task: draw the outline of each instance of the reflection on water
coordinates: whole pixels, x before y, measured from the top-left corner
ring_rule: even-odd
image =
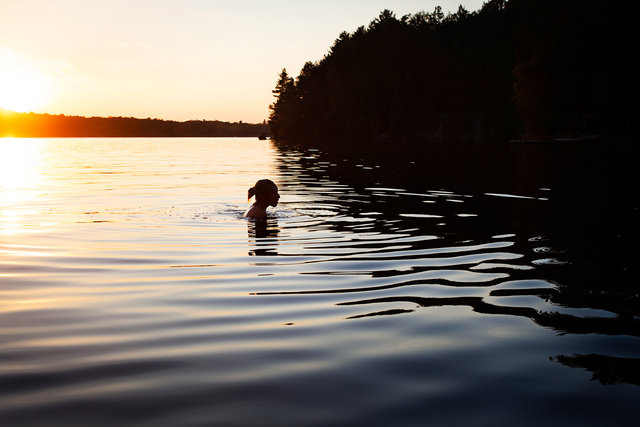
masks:
[[[561,355],[557,356],[555,360],[564,365],[572,367],[583,368],[593,373],[591,380],[599,382],[604,385],[613,385],[627,383],[640,386],[640,359],[636,358],[621,358],[590,354],[588,355],[575,355],[571,356]]]
[[[610,159],[595,147],[520,147],[487,160],[476,155],[451,158],[438,152],[417,159],[387,152],[365,157],[280,146],[251,139],[146,139],[0,140],[0,210],[0,424],[5,425],[260,425],[413,425],[613,424],[630,419],[640,394],[638,375],[640,306],[635,254],[638,200],[627,190],[625,168],[607,166]],[[282,199],[266,220],[244,220],[246,188],[264,176],[276,180]]]
[[[37,141],[26,144],[20,144],[18,140],[11,138],[0,138],[0,201],[2,205],[1,217],[2,216],[0,232],[5,235],[15,234],[24,230],[21,219],[25,211],[24,203],[38,197],[38,189],[42,179],[41,173],[42,155],[42,144]]]
[[[277,249],[279,230],[277,217],[272,216],[265,218],[251,218],[247,219],[247,224],[249,243],[252,247],[249,252],[249,255],[259,256],[270,255],[277,255]]]

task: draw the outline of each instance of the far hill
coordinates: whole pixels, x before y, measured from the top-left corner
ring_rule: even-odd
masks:
[[[26,113],[18,113],[0,109],[0,137],[6,136],[21,137],[256,137],[269,135],[268,125],[264,123],[256,124],[249,123],[199,120],[192,120],[183,122],[148,118],[144,119],[128,117],[90,117]]]

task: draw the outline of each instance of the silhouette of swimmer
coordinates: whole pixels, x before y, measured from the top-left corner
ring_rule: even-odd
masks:
[[[244,217],[258,218],[266,218],[266,210],[268,206],[276,207],[280,197],[278,193],[278,189],[275,183],[268,179],[260,179],[253,187],[248,190],[248,200],[255,196],[255,202],[247,211],[244,215]]]

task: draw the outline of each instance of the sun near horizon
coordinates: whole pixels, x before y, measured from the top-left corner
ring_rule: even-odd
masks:
[[[12,111],[72,115],[77,116],[154,118],[177,121],[198,120],[217,120],[230,122],[261,123],[270,116],[268,107],[273,101],[272,91],[283,67],[296,76],[307,61],[318,61],[325,55],[341,32],[352,32],[376,18],[381,10],[391,7],[398,16],[442,6],[445,11],[457,10],[460,0],[398,0],[390,4],[385,0],[355,0],[347,2],[332,0],[320,3],[279,0],[268,2],[249,0],[239,2],[190,0],[160,2],[148,0],[113,0],[106,4],[76,0],[57,2],[36,0],[27,2],[0,2],[0,108]],[[463,1],[469,10],[479,9],[483,0]]]
[[[49,78],[43,73],[32,66],[19,60],[15,59],[11,61],[5,59],[0,62],[0,109],[3,109],[16,112],[23,112],[40,111],[46,108],[51,98],[52,89],[52,84]]]

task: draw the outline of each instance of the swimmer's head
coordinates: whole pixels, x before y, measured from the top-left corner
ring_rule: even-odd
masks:
[[[248,199],[254,196],[256,197],[256,203],[263,203],[269,206],[277,206],[280,197],[278,193],[278,189],[275,183],[268,179],[262,179],[258,181],[253,187],[248,190]]]

